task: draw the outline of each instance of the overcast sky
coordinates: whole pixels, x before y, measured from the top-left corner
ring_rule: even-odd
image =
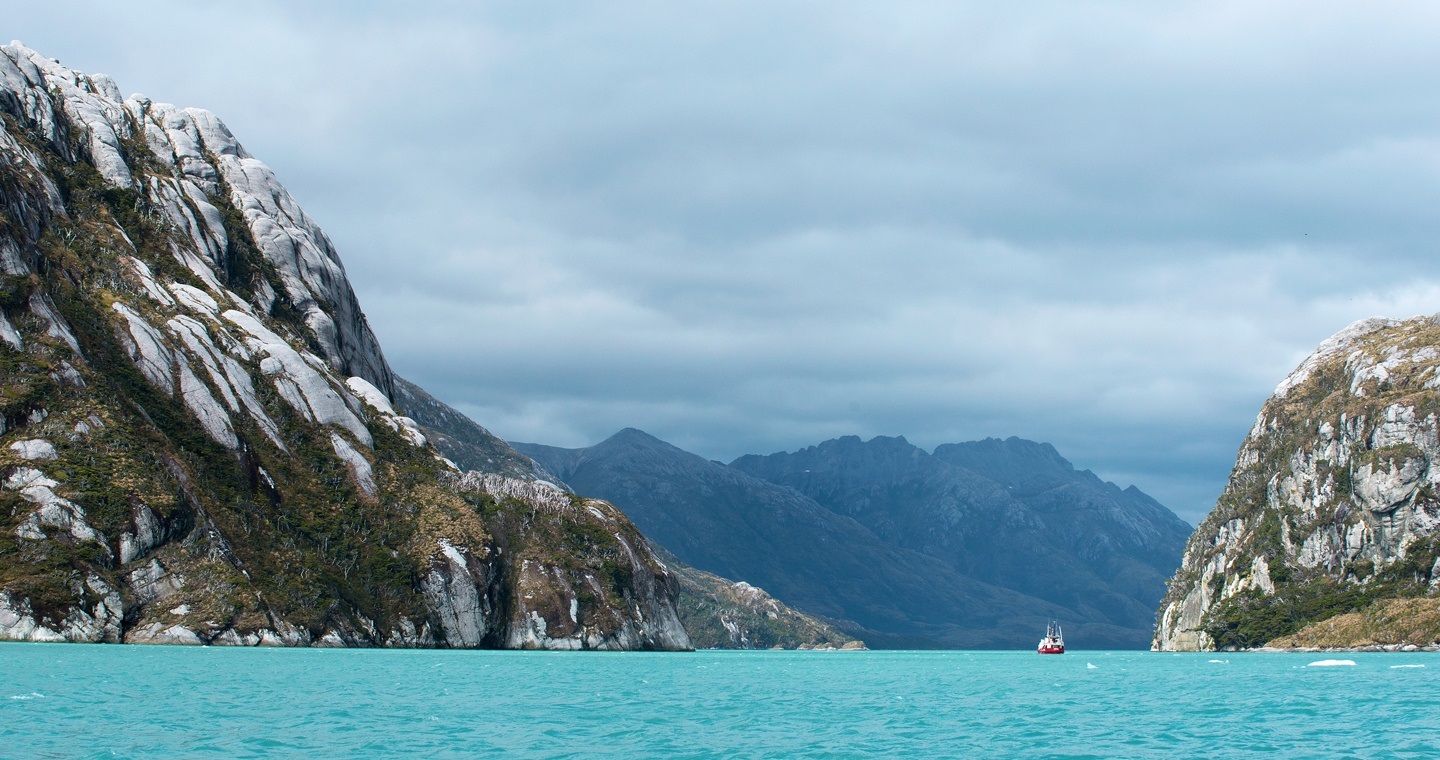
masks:
[[[1440,312],[1440,5],[1433,2],[836,2],[436,3],[400,11],[379,3],[68,3],[2,2],[5,32],[71,67],[113,75],[124,92],[215,111],[329,232],[393,367],[507,439],[583,447],[632,425],[714,460],[798,448],[841,435],[904,435],[919,446],[1011,434],[1051,442],[1078,466],[1151,493],[1193,524],[1208,511],[1260,406],[1279,380],[1321,340],[1357,318]]]

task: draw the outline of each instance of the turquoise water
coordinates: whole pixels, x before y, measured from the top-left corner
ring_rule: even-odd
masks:
[[[1175,654],[1080,652],[1048,657],[1012,652],[877,652],[847,653],[713,652],[661,654],[270,649],[0,643],[0,756],[9,757],[757,757],[1440,757],[1440,654]],[[1353,659],[1355,667],[1306,667],[1326,657]]]

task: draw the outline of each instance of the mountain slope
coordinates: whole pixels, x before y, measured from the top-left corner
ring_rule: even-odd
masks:
[[[791,486],[835,512],[853,518],[890,543],[939,559],[968,577],[1025,594],[1074,611],[1066,626],[1078,631],[1078,624],[1099,623],[1126,630],[1121,646],[1142,647],[1149,641],[1155,606],[1165,592],[1164,581],[1176,566],[1190,526],[1135,488],[1124,491],[1087,471],[1078,472],[1050,446],[1016,438],[943,445],[931,455],[900,438],[878,437],[867,442],[851,435],[794,452],[738,458],[731,466],[774,483]]]
[[[122,96],[108,76],[78,73],[17,44],[0,47],[0,532],[0,639],[244,644],[582,648],[687,648],[675,608],[676,584],[629,521],[611,506],[530,481],[453,470],[408,418],[393,411],[397,382],[359,308],[334,248],[264,164],[250,156],[213,114]]]
[[[1368,319],[1354,324],[1327,340],[1275,389],[1242,445],[1224,493],[1186,546],[1183,564],[1172,579],[1154,638],[1154,648],[1169,650],[1256,647],[1335,616],[1362,611],[1377,601],[1435,595],[1440,589],[1440,499],[1436,496],[1440,477],[1440,365],[1440,326],[1433,317],[1404,320]]]
[[[1135,632],[1105,621],[1085,621],[1076,610],[969,578],[935,557],[888,542],[854,519],[834,512],[792,488],[756,478],[740,470],[700,458],[636,430],[625,430],[591,448],[571,450],[521,443],[511,444],[581,492],[595,494],[622,509],[651,539],[699,569],[762,586],[779,599],[807,613],[821,615],[876,646],[1028,648],[1051,616],[1077,621],[1070,634],[1093,647],[1134,646]]]
[[[662,547],[654,546],[654,550],[675,578],[678,585],[677,605],[682,623],[695,647],[718,649],[765,649],[864,648],[864,643],[844,634],[828,623],[800,612],[781,602],[762,589],[745,582],[737,582],[685,565]]]
[[[517,452],[508,444],[466,416],[435,398],[418,386],[402,378],[396,377],[395,409],[417,422],[421,432],[436,449],[463,471],[475,470],[524,479],[535,479],[557,482],[556,478],[527,457]]]

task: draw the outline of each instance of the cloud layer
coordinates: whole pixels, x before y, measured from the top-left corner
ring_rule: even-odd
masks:
[[[1322,339],[1358,317],[1440,312],[1435,246],[1440,219],[1440,10],[1427,2],[1263,2],[990,4],[986,3],[439,3],[401,13],[373,3],[250,4],[245,11],[183,3],[78,4],[69,18],[39,7],[7,10],[12,35],[76,68],[113,74],[125,91],[213,110],[277,172],[333,239],[395,368],[505,437],[578,447],[632,425],[714,459],[796,448],[841,434],[903,434],[923,446],[990,435],[1048,439],[1078,465],[1152,493],[1193,523],[1209,509],[1252,418],[1277,381]]]

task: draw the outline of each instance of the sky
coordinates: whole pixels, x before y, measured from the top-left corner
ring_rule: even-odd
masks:
[[[1219,496],[1239,445],[1273,387],[1323,339],[1358,318],[1440,313],[1440,3],[1378,2],[848,2],[372,3],[71,2],[57,5],[0,0],[2,32],[78,70],[112,75],[125,93],[217,112],[252,154],[267,162],[333,240],[392,367],[506,439],[573,447],[590,445],[634,426],[710,459],[797,449],[842,435],[903,435],[919,446],[1010,435],[1051,442],[1078,467],[1149,493],[1195,524]]]

